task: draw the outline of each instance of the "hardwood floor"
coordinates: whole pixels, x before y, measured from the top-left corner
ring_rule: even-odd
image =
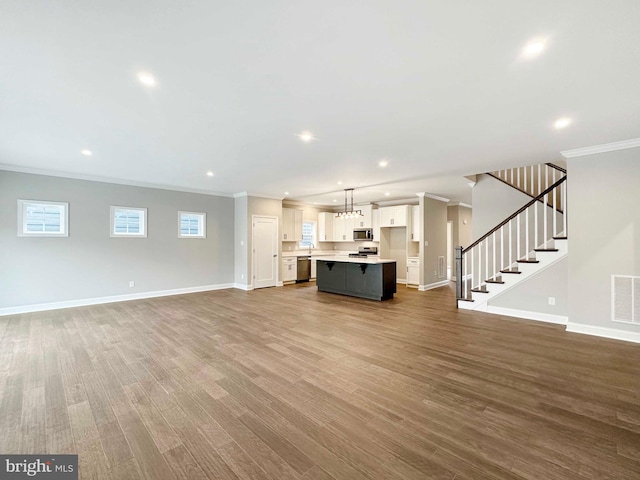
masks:
[[[424,293],[401,287],[394,301],[378,302],[318,293],[313,283],[253,291],[227,290],[13,316],[0,318],[0,453],[79,453],[81,479],[299,479],[303,480],[360,479],[545,479],[640,479],[640,346],[565,332],[558,326],[455,309],[452,291],[446,287]]]

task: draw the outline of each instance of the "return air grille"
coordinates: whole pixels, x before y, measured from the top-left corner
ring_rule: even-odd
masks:
[[[640,277],[636,276],[632,276],[612,275],[612,321],[626,323],[640,324]]]
[[[445,276],[445,257],[443,256],[439,256],[438,259],[438,278],[444,278]]]

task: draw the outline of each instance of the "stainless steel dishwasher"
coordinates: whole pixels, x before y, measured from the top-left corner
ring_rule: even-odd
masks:
[[[297,256],[297,271],[296,282],[302,282],[310,280],[311,268],[311,256]]]

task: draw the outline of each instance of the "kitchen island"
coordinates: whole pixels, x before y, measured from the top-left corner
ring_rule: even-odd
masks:
[[[396,260],[383,259],[321,257],[317,259],[316,284],[319,291],[340,294],[381,301],[391,299],[396,291]]]

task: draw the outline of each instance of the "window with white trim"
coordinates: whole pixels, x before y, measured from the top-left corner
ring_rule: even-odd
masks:
[[[206,238],[206,214],[197,212],[188,212],[180,211],[178,214],[178,234],[179,238]]]
[[[59,237],[68,237],[68,214],[69,204],[65,202],[56,202],[28,200],[18,199],[18,236]]]
[[[147,208],[145,208],[110,206],[111,216],[110,237],[147,237],[146,227]]]
[[[316,222],[310,221],[304,221],[302,227],[302,239],[299,243],[299,248],[308,248],[311,246],[315,247],[316,241]]]

